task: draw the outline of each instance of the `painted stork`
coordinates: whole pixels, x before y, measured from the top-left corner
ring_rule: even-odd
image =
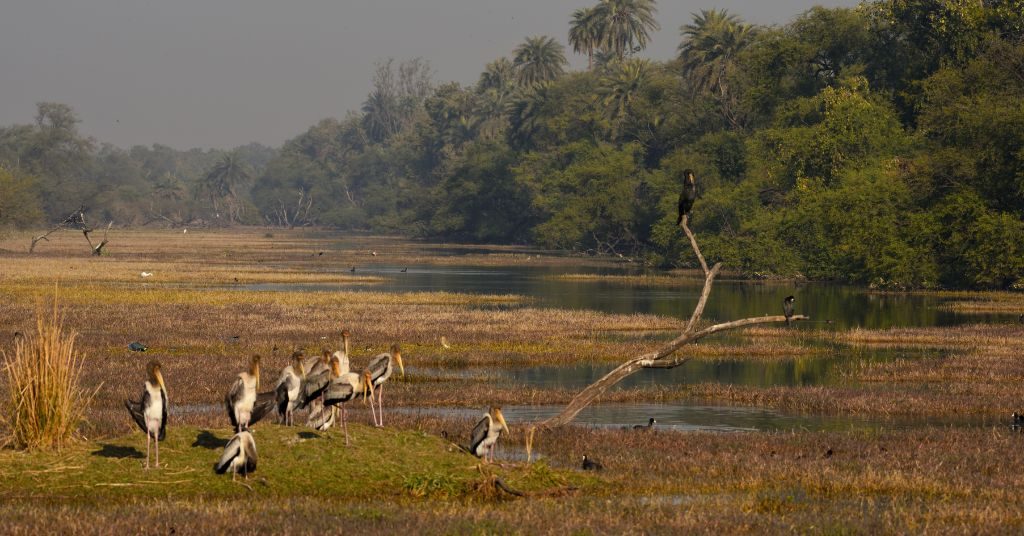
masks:
[[[292,357],[292,364],[284,368],[275,386],[275,399],[278,413],[285,425],[293,425],[293,413],[300,405],[301,384],[305,376],[305,371],[303,365],[302,352],[293,352]]]
[[[168,399],[165,385],[162,377],[160,362],[153,360],[147,366],[147,379],[141,399],[137,402],[130,400],[125,400],[125,405],[134,420],[147,437],[147,449],[146,468],[149,469],[150,446],[151,440],[155,440],[155,466],[159,468],[159,442],[165,440],[168,410]]]
[[[476,457],[481,457],[488,462],[488,454],[490,462],[493,462],[493,449],[502,431],[509,433],[508,428],[500,408],[498,407],[492,407],[480,420],[473,429],[471,437],[470,450]]]
[[[369,371],[365,371],[361,374],[346,372],[334,377],[324,392],[324,405],[333,409],[340,408],[342,425],[344,430],[346,445],[350,444],[347,432],[347,411],[345,407],[345,403],[360,395],[364,396],[364,402],[368,392],[372,398],[374,388]]]
[[[379,410],[379,418],[374,412],[373,398],[370,399],[371,405],[371,412],[375,421],[375,426],[379,427],[383,427],[382,390],[382,385],[390,378],[393,373],[394,369],[393,363],[397,362],[398,366],[404,379],[404,366],[399,345],[395,344],[391,346],[391,353],[382,353],[372,358],[365,370],[370,373],[373,385],[377,393],[377,407]]]
[[[255,355],[251,358],[249,370],[240,373],[224,399],[229,418],[235,431],[240,432],[248,428],[250,424],[253,410],[256,400],[259,387],[260,365],[261,356]]]
[[[235,434],[225,447],[223,454],[214,466],[216,474],[222,474],[230,470],[232,474],[232,480],[235,480],[237,473],[242,473],[245,479],[249,473],[255,472],[257,465],[258,457],[254,439],[250,431],[242,431]]]

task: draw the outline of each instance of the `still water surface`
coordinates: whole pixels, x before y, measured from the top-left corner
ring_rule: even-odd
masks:
[[[499,267],[366,265],[358,267],[358,275],[380,276],[385,282],[369,285],[252,284],[245,288],[258,291],[293,290],[324,291],[339,290],[399,292],[447,292],[485,294],[513,294],[528,297],[532,306],[572,309],[587,309],[610,313],[647,313],[687,319],[700,296],[701,282],[673,287],[624,285],[605,281],[564,280],[556,276],[569,274],[622,275],[642,273],[628,268],[585,268],[534,266],[520,261],[515,265]],[[946,299],[931,295],[900,295],[878,294],[854,287],[824,283],[768,283],[719,280],[715,286],[703,317],[711,322],[781,313],[782,298],[791,294],[797,297],[797,313],[812,316],[813,322],[799,323],[794,329],[820,328],[831,329],[950,326],[982,322],[1013,322],[1012,315],[960,314],[943,308]],[[763,387],[820,385],[836,380],[835,368],[853,362],[939,358],[941,352],[842,347],[825,355],[768,362],[748,361],[739,356],[712,361],[692,361],[673,370],[644,370],[625,380],[619,388],[710,382]],[[785,430],[789,429],[834,430],[929,424],[953,424],[917,420],[899,423],[830,416],[794,416],[759,408],[681,404],[598,405],[585,409],[575,422],[595,426],[627,426],[644,422],[653,415],[664,428],[723,430]],[[611,365],[582,365],[576,366],[487,370],[504,383],[540,387],[583,388],[611,369]],[[516,406],[503,409],[512,420],[527,421],[548,417],[560,408],[544,406]],[[405,409],[448,414],[469,411],[449,408]],[[443,371],[423,370],[419,373],[446,375]]]

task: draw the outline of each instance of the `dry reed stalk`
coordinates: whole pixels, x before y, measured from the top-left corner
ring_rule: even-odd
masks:
[[[59,313],[57,295],[55,287],[52,316],[42,311],[37,312],[36,332],[16,339],[12,355],[3,351],[8,392],[4,419],[10,431],[8,441],[18,448],[31,449],[61,449],[74,440],[78,426],[82,421],[89,404],[98,390],[90,392],[80,386],[84,358],[75,351],[76,332],[64,333],[63,316]]]

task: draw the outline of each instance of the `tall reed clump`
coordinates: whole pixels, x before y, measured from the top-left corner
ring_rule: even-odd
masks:
[[[37,314],[37,331],[17,338],[12,353],[3,352],[7,389],[6,402],[3,409],[3,418],[10,434],[7,441],[17,448],[32,449],[60,449],[73,441],[86,410],[97,391],[89,391],[81,387],[83,356],[75,351],[74,344],[77,335],[73,330],[65,333],[62,316],[58,314],[56,292],[52,314],[42,310]]]

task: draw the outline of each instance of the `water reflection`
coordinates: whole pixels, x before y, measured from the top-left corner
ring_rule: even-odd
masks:
[[[683,319],[688,317],[699,298],[701,282],[679,287],[633,286],[597,281],[562,280],[554,276],[583,272],[601,275],[621,275],[629,271],[621,268],[578,269],[561,266],[508,266],[496,267],[367,265],[359,267],[358,275],[379,276],[385,280],[377,284],[262,284],[241,286],[250,290],[330,291],[416,292],[433,291],[481,294],[515,294],[530,297],[537,306],[570,309],[588,309],[611,313],[650,313]],[[796,313],[811,315],[813,322],[797,324],[797,329],[824,327],[840,330],[856,327],[872,328],[944,326],[980,322],[1013,322],[1012,315],[960,314],[939,308],[945,299],[932,295],[876,294],[854,287],[825,283],[779,283],[718,281],[705,310],[705,319],[723,321],[746,317],[781,313],[782,298],[790,294],[796,295]]]
[[[616,388],[620,389],[680,384],[716,383],[760,387],[826,385],[840,380],[840,368],[851,363],[881,362],[902,359],[939,358],[944,352],[937,350],[901,350],[866,348],[852,348],[832,352],[825,356],[817,355],[784,360],[754,361],[740,359],[693,360],[673,369],[643,369],[624,379]],[[522,369],[489,370],[489,374],[504,376],[509,382],[542,388],[562,387],[572,389],[585,387],[610,371],[616,365],[604,364],[583,364],[575,366],[544,366]]]

